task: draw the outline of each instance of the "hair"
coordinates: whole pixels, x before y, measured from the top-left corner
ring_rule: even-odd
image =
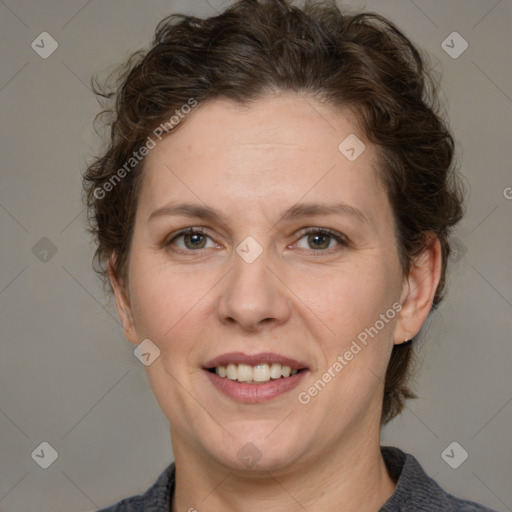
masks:
[[[354,113],[362,134],[377,147],[379,163],[378,173],[386,189],[393,212],[400,264],[407,274],[415,259],[431,242],[433,234],[439,239],[442,253],[441,278],[434,297],[432,309],[436,308],[442,299],[450,250],[449,231],[463,216],[463,193],[454,164],[454,141],[443,118],[433,69],[427,69],[430,60],[391,21],[374,12],[350,13],[341,10],[334,1],[307,2],[301,9],[288,0],[239,0],[220,14],[205,19],[174,13],[159,22],[151,47],[134,53],[114,74],[114,84],[100,86],[93,78],[93,89],[105,108],[99,115],[108,116],[104,125],[110,128],[108,147],[86,170],[83,179],[90,231],[96,240],[95,269],[108,285],[108,260],[112,257],[115,276],[125,280],[144,162],[131,157],[165,128],[166,135],[172,132],[176,124],[168,119],[184,117],[185,104],[200,104],[213,99],[227,99],[244,106],[273,93],[296,93]],[[400,413],[407,398],[416,397],[408,387],[413,353],[411,342],[394,346],[386,373],[381,420],[383,425]]]

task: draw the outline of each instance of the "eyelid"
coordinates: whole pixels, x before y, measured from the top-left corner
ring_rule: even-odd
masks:
[[[315,233],[332,237],[338,242],[339,246],[349,246],[349,240],[344,234],[329,228],[316,227],[312,226],[301,229],[296,236],[297,240],[290,245],[295,246],[299,240],[310,234],[314,234]],[[171,245],[174,240],[187,234],[200,234],[205,236],[210,239],[213,243],[218,244],[207,232],[205,228],[201,226],[192,226],[190,227],[184,228],[173,233],[163,241],[162,246],[166,247]],[[309,249],[313,252],[318,253],[329,253],[336,249],[336,247],[328,249]],[[207,249],[185,250],[176,247],[176,250],[184,252],[200,252]]]
[[[307,227],[299,231],[299,235],[301,238],[306,235],[314,233],[318,233],[331,236],[336,239],[339,239],[340,243],[348,244],[349,240],[347,236],[340,232],[333,230],[329,228],[315,227]]]
[[[313,227],[308,227],[301,230],[298,235],[298,239],[290,246],[295,247],[299,241],[307,235],[312,234],[317,234],[326,235],[334,238],[338,245],[327,249],[305,249],[299,248],[296,250],[303,250],[308,251],[317,255],[330,255],[334,252],[336,252],[345,247],[349,247],[350,241],[347,236],[339,232],[329,228]]]
[[[165,247],[170,246],[174,240],[178,238],[187,234],[200,234],[205,236],[213,242],[217,244],[210,235],[208,235],[204,227],[200,226],[198,227],[193,226],[184,228],[173,233],[169,236],[164,239],[162,246]],[[186,251],[189,252],[198,252],[202,249],[198,249],[197,251]],[[177,250],[182,250],[178,248]]]

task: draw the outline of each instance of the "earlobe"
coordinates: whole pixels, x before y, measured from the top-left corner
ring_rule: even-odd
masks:
[[[132,343],[137,344],[138,340],[135,329],[131,307],[128,288],[118,277],[115,270],[115,255],[112,255],[109,260],[108,265],[108,274],[110,283],[114,293],[118,314],[121,322],[125,337]]]
[[[431,309],[435,294],[441,277],[442,259],[440,242],[436,235],[431,234],[424,250],[412,263],[409,273],[404,279],[401,300],[402,307],[395,327],[394,338],[394,343],[399,344],[409,341],[419,332]]]

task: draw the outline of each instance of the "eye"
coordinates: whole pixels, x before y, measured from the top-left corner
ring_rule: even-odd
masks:
[[[302,249],[310,249],[321,252],[325,251],[326,252],[336,246],[336,244],[340,246],[346,246],[348,243],[346,237],[340,233],[335,232],[327,229],[310,228],[302,232],[301,238],[293,246]]]
[[[165,245],[169,246],[174,245],[179,249],[185,251],[192,251],[216,247],[216,245],[204,231],[200,228],[187,228],[178,233],[170,240]],[[207,245],[209,240],[211,245]]]

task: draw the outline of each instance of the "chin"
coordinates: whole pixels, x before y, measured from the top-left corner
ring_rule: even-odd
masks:
[[[304,436],[298,437],[280,432],[273,431],[277,427],[274,421],[270,429],[267,423],[264,427],[255,428],[254,422],[251,422],[253,428],[245,436],[240,432],[232,437],[225,435],[223,440],[225,444],[222,448],[220,443],[213,442],[210,436],[206,442],[205,451],[209,452],[212,458],[227,469],[239,472],[247,472],[253,474],[260,472],[264,475],[268,476],[267,472],[280,471],[297,464],[301,450],[300,446],[304,441]]]

